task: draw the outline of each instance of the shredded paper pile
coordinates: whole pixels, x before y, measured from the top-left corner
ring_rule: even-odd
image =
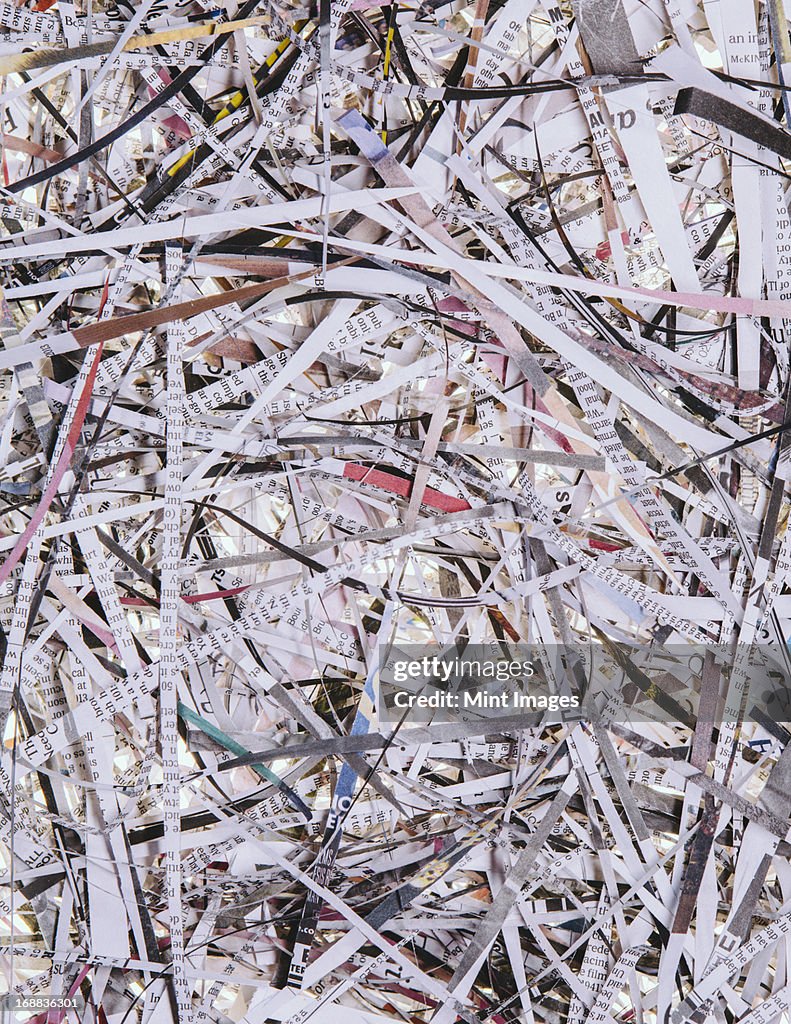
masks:
[[[787,0],[322,0],[139,0],[0,1],[0,726],[0,1018],[46,1024],[616,1024],[788,1024],[791,1003],[791,688],[781,685],[756,706],[751,652],[765,648],[774,682],[787,678],[791,629],[791,215],[791,3]],[[381,667],[391,650],[506,652],[527,644],[549,689],[585,696],[593,650],[612,656],[606,686],[575,715],[392,713],[381,696]],[[635,666],[646,651],[660,659],[649,674]]]

